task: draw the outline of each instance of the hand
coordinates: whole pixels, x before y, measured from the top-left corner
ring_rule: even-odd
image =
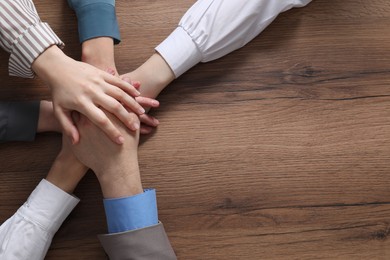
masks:
[[[79,134],[72,121],[71,114],[72,111],[77,111],[86,116],[95,124],[100,128],[114,141],[120,144],[123,143],[123,138],[118,130],[108,118],[101,108],[103,108],[117,116],[127,127],[135,131],[139,129],[139,124],[124,107],[125,106],[140,115],[146,111],[138,104],[133,97],[138,96],[139,92],[132,86],[128,83],[117,78],[88,64],[82,62],[78,62],[64,55],[60,49],[56,46],[52,46],[37,58],[33,64],[33,70],[51,87],[55,114],[61,125],[65,134],[71,137],[74,143],[79,142]]]
[[[140,67],[133,71],[120,76],[122,79],[130,83],[133,79],[142,83],[139,89],[140,93],[141,91],[141,96],[151,98],[156,98],[161,91],[172,81],[176,78],[169,66],[161,56],[157,53],[155,53],[143,64]],[[152,118],[145,114],[140,117],[141,123],[141,133],[144,134],[150,133],[159,123],[155,118]],[[147,107],[143,106],[147,112],[151,106]]]
[[[80,132],[80,142],[72,147],[73,152],[80,161],[94,171],[99,181],[105,198],[130,196],[142,192],[142,188],[139,170],[137,153],[139,137],[139,131],[133,132],[129,131],[118,119],[106,111],[104,111],[109,118],[122,133],[124,140],[123,145],[119,146],[114,144],[105,136],[103,132],[84,116],[74,112],[73,119]],[[137,116],[133,114],[134,120],[138,120]]]
[[[150,134],[159,124],[160,123],[158,119],[146,113],[139,116],[141,124],[140,133],[146,135],[146,134]],[[135,98],[137,102],[141,105],[142,105],[146,112],[147,112],[152,108],[158,108],[160,104],[157,100],[147,97],[139,96]],[[140,87],[140,82],[136,81],[132,81],[129,77],[130,73],[129,73],[122,79],[132,84],[135,88],[139,89]]]
[[[108,37],[98,37],[82,42],[82,61],[92,65],[115,76],[119,77],[115,64],[114,53],[114,43],[112,38]],[[155,118],[151,116],[143,113],[140,117],[141,124],[140,133],[143,134],[148,134],[152,132],[154,128],[159,125],[159,121]],[[139,96],[135,98],[138,103],[145,109],[153,108],[157,108],[159,106],[159,102],[153,99]],[[140,82],[133,82],[127,79],[127,82],[134,86],[137,90],[140,86]]]
[[[146,134],[150,134],[159,124],[160,123],[158,119],[146,113],[139,116],[141,124],[140,133],[146,135]],[[157,100],[151,98],[140,96],[139,96],[135,98],[138,103],[142,106],[144,107],[145,111],[149,111],[152,108],[158,108],[160,104]],[[139,89],[140,87],[140,82],[136,81],[132,81],[128,78],[124,79],[131,84],[136,88]]]

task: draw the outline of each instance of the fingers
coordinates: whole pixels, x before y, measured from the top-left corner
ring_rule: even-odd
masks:
[[[73,144],[75,144],[79,142],[79,137],[80,139],[79,133],[76,127],[73,123],[71,115],[71,112],[66,112],[64,111],[60,108],[56,108],[55,110],[55,114],[63,129],[64,134],[71,138]]]
[[[104,100],[102,100],[104,104],[104,109],[113,114],[124,124],[130,129],[134,131],[138,130],[140,127],[139,121],[137,115],[125,109],[122,104],[115,99],[110,97],[104,97]]]
[[[159,121],[154,117],[147,114],[144,114],[139,117],[141,122],[142,123],[149,126],[153,127],[157,127],[159,125]]]
[[[124,140],[124,139],[120,132],[109,119],[105,113],[94,105],[90,106],[86,106],[85,108],[89,108],[84,112],[80,111],[93,123],[98,127],[114,142],[118,144],[123,144]]]
[[[155,99],[139,96],[134,99],[143,107],[151,108],[155,108],[159,107],[160,104],[159,101],[155,100]]]
[[[107,73],[103,73],[103,77],[106,82],[121,89],[125,92],[134,97],[139,96],[140,94],[140,92],[133,86],[130,83],[123,80],[119,78],[114,76]]]
[[[135,113],[139,115],[145,114],[145,110],[135,99],[128,95],[122,90],[118,88],[109,88],[106,92],[106,94],[117,100],[127,107]],[[104,106],[102,102],[105,102],[104,97],[100,97],[99,103],[111,112],[111,110],[110,110]]]
[[[146,135],[152,133],[154,128],[151,127],[143,124],[141,124],[140,133],[141,134]]]

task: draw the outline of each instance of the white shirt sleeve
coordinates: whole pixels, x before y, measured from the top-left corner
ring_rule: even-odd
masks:
[[[35,189],[24,204],[18,210],[15,214],[0,226],[0,259],[21,260],[32,259],[37,260],[44,259],[53,237],[63,222],[80,200],[65,192],[49,182],[43,179]]]
[[[156,51],[162,56],[171,68],[177,78],[178,77],[199,62],[206,62],[217,59],[237,49],[242,47],[250,41],[266,28],[280,13],[288,10],[294,7],[301,7],[306,5],[312,0],[198,0],[185,14],[182,18],[178,26],[169,37],[156,47]]]

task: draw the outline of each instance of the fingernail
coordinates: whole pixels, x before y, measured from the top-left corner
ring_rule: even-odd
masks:
[[[141,93],[140,92],[136,90],[136,93],[139,97]]]
[[[158,106],[159,105],[159,101],[155,101],[157,100],[153,101],[153,105]]]
[[[121,80],[127,81],[125,82],[131,83],[131,79],[127,77],[125,77]]]
[[[140,114],[144,114],[145,113],[145,109],[144,108],[140,108],[142,109],[139,109]]]
[[[134,130],[138,130],[140,127],[141,126],[137,123],[133,123],[132,126]]]
[[[122,136],[118,137],[117,141],[118,139],[118,144],[123,144],[125,140],[124,137],[123,138]]]
[[[157,125],[160,123],[159,120],[155,119],[154,118],[154,123]]]

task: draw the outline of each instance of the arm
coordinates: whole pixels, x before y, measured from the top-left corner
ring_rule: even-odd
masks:
[[[31,78],[35,75],[31,69],[31,65],[36,58],[52,45],[56,45],[61,48],[65,45],[52,30],[48,24],[41,21],[34,5],[31,0],[24,1],[20,0],[5,0],[0,2],[0,46],[10,54],[9,63],[9,74],[12,76],[17,76]]]
[[[82,45],[82,61],[90,64],[102,70],[113,72],[116,76],[117,74],[114,57],[114,44],[118,44],[120,41],[120,35],[118,22],[116,17],[115,4],[115,0],[68,0],[68,4],[75,12],[77,17],[78,23],[79,40]]]
[[[112,118],[118,128],[124,133],[125,139],[124,144],[120,147],[112,144],[103,134],[103,133],[84,117],[76,114],[75,121],[82,137],[79,144],[72,146],[74,153],[81,162],[93,169],[100,183],[103,195],[109,234],[98,236],[110,259],[176,259],[176,258],[162,225],[158,220],[155,190],[147,190],[143,191],[138,163],[137,153],[139,133],[131,133],[116,119]],[[93,153],[90,151],[98,151]]]
[[[33,77],[34,72],[47,83],[51,90],[54,103],[55,113],[65,133],[73,138],[74,142],[78,142],[78,132],[70,118],[71,111],[76,110],[85,115],[106,132],[114,142],[121,143],[122,138],[119,132],[102,112],[99,107],[102,107],[113,113],[130,128],[134,130],[134,126],[128,119],[128,113],[122,103],[138,114],[143,114],[144,110],[132,97],[140,95],[131,85],[107,73],[102,72],[91,66],[74,60],[65,55],[58,47],[64,47],[60,40],[46,23],[41,22],[32,0],[5,0],[0,2],[0,33],[1,37],[0,46],[10,53],[9,67],[10,75],[26,77]]]
[[[133,72],[124,75],[121,77],[127,80],[131,79],[140,81],[141,85],[140,92],[147,97],[155,98],[173,79],[178,77],[200,62],[206,62],[217,59],[237,49],[242,47],[254,38],[266,28],[280,13],[295,7],[300,7],[307,4],[312,0],[265,0],[237,1],[215,0],[199,0],[187,11],[180,21],[178,26],[161,44],[156,47],[156,53],[148,60]],[[159,70],[159,74],[151,73]]]
[[[34,259],[44,259],[53,237],[62,223],[78,203],[78,199],[66,193],[46,180],[42,180],[31,194],[26,202],[18,210],[15,214],[0,226],[0,243],[1,247],[0,255],[0,259],[13,259],[17,260]]]
[[[87,171],[86,167],[78,161],[65,143],[61,151],[54,162],[46,178],[40,182],[28,198],[27,202],[22,205],[15,214],[0,226],[0,243],[1,247],[0,254],[0,259],[13,259],[17,260],[34,259],[44,259],[53,237],[64,221],[78,203],[79,199],[71,195],[77,184]]]
[[[43,132],[52,131],[61,132],[60,126],[53,113],[52,102],[46,101],[26,101],[24,102],[0,102],[0,142],[19,141],[33,141],[37,132]]]
[[[116,68],[114,56],[114,44],[118,44],[120,41],[120,36],[118,22],[116,17],[115,4],[115,0],[68,0],[69,6],[75,11],[78,21],[79,40],[82,46],[82,61],[83,61],[92,65],[115,76],[119,76]],[[154,107],[158,107],[159,103],[155,100],[154,100],[139,96],[134,99],[145,108]],[[140,118],[142,122],[148,122],[150,126],[155,127],[159,124],[158,120],[144,113]],[[141,129],[141,133],[150,133],[152,128],[143,126]],[[135,86],[136,84],[130,81],[129,82]]]

